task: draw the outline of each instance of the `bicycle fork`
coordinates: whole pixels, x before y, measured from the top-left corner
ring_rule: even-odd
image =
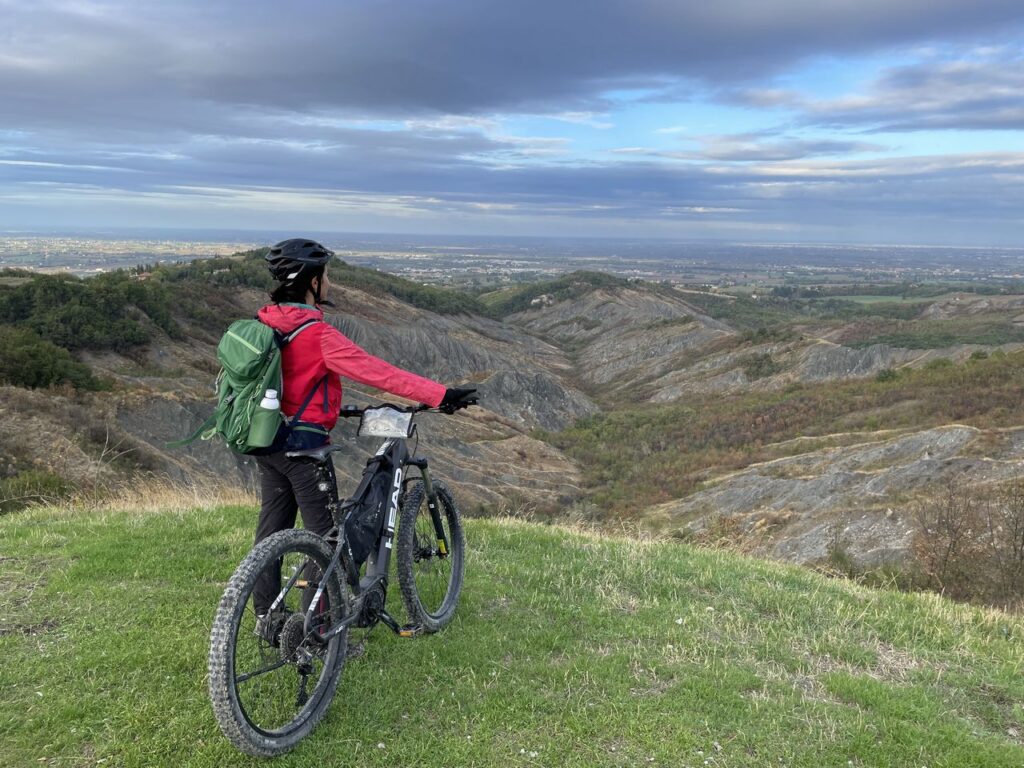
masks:
[[[423,458],[411,458],[408,463],[417,467],[420,471],[427,499],[428,508],[433,525],[438,548],[437,556],[443,559],[447,558],[450,552],[450,543],[444,529],[436,493],[431,480],[427,459]]]

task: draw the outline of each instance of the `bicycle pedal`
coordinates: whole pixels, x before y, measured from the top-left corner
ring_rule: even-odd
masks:
[[[398,633],[400,637],[411,638],[421,634],[423,628],[418,625],[408,625],[400,629]]]

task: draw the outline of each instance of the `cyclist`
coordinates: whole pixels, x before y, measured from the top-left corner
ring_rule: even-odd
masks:
[[[323,536],[333,525],[328,506],[331,492],[318,490],[313,465],[290,460],[284,455],[288,451],[314,448],[329,443],[329,433],[338,419],[342,396],[340,376],[449,412],[476,402],[475,387],[449,387],[396,367],[366,352],[328,322],[316,322],[303,329],[282,349],[282,378],[281,409],[288,422],[272,445],[255,453],[261,483],[261,509],[255,537],[256,543],[278,531],[293,527],[299,510],[306,529]],[[266,257],[271,274],[280,283],[270,294],[271,302],[258,311],[258,319],[282,334],[288,334],[310,320],[323,320],[322,306],[333,306],[327,299],[330,287],[326,267],[334,253],[313,240],[298,238],[281,241],[272,247]],[[266,574],[254,591],[255,613],[264,617],[281,587],[273,574]],[[262,621],[260,630],[273,642],[276,622]]]

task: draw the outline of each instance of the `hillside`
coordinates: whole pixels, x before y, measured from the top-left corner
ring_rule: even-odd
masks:
[[[921,524],[915,518],[914,502],[966,478],[978,497],[980,488],[1018,480],[1021,470],[1020,456],[1024,447],[1024,427],[1002,430],[984,430],[962,425],[950,425],[923,430],[888,430],[844,436],[843,445],[806,451],[752,464],[740,470],[708,478],[699,490],[682,499],[653,506],[644,512],[650,522],[664,520],[691,532],[705,532],[724,516],[732,520],[737,544],[742,543],[746,549],[788,561],[809,564],[828,562],[837,549],[863,568],[898,567],[911,559]]]
[[[644,285],[589,286],[586,282],[570,283],[578,292],[570,299],[559,301],[556,294],[543,294],[534,300],[536,307],[510,314],[506,321],[557,345],[573,357],[576,382],[606,404],[631,405],[630,400],[620,401],[623,393],[635,400],[635,389],[683,367],[700,359],[716,343],[736,334],[729,326],[698,313],[675,292]]]
[[[505,321],[560,346],[573,359],[576,383],[612,409],[643,401],[663,402],[782,389],[797,383],[817,383],[871,377],[885,370],[921,368],[936,360],[964,361],[974,354],[1018,351],[1024,347],[1020,296],[945,294],[930,299],[857,301],[850,297],[819,299],[794,298],[783,295],[751,296],[648,283],[596,281],[588,272],[531,288],[529,306],[506,296],[494,305],[514,308]]]
[[[347,664],[338,698],[318,731],[275,765],[560,766],[863,766],[1012,768],[1024,763],[1024,623],[1017,617],[952,603],[936,596],[877,591],[795,568],[674,543],[622,539],[504,520],[469,520],[466,586],[456,621],[441,635],[402,641],[379,628],[368,638],[363,655]],[[0,724],[0,765],[228,766],[266,764],[235,753],[214,724],[204,688],[209,624],[224,582],[251,544],[251,507],[191,508],[176,505],[148,508],[129,507],[38,509],[0,517],[0,687],[5,691]]]
[[[8,428],[0,440],[0,506],[22,497],[58,495],[73,486],[89,488],[117,484],[134,471],[182,483],[212,477],[231,484],[252,486],[254,465],[217,444],[199,442],[170,450],[166,444],[185,436],[210,413],[217,341],[230,320],[251,315],[265,302],[267,277],[260,253],[177,266],[145,267],[85,281],[56,277],[10,278],[0,285],[0,322],[36,340],[36,346],[10,365],[22,371],[51,350],[44,338],[54,327],[62,330],[55,338],[76,356],[68,363],[85,369],[96,386],[45,390],[2,386],[4,366],[0,364],[0,414]],[[327,316],[359,344],[396,364],[445,382],[475,381],[486,393],[487,409],[449,418],[434,416],[419,419],[423,448],[442,475],[461,483],[466,505],[487,508],[568,504],[578,492],[578,469],[554,448],[529,436],[532,427],[560,428],[597,408],[585,395],[563,383],[558,373],[570,367],[560,350],[487,316],[481,305],[456,292],[421,285],[339,263],[332,270],[339,310]],[[375,442],[354,439],[355,424],[340,422],[334,440],[348,447],[338,464],[343,486],[352,485]],[[374,392],[348,382],[345,402],[363,404],[377,399]],[[24,434],[47,435],[45,441],[24,441]],[[54,307],[53,295],[66,300]]]
[[[974,294],[945,285],[780,285],[762,292],[645,282],[586,271],[472,295],[338,262],[331,270],[337,308],[327,317],[359,344],[395,363],[446,382],[474,381],[483,393],[482,407],[448,418],[432,416],[420,420],[423,448],[443,475],[454,480],[470,508],[639,527],[686,537],[697,535],[796,563],[821,564],[839,547],[857,569],[911,565],[915,544],[912,506],[936,496],[954,480],[995,493],[1024,469],[1020,403],[1024,398],[1024,298],[1013,285],[977,285]],[[216,444],[197,443],[183,449],[166,449],[209,412],[216,342],[230,320],[250,315],[263,302],[268,279],[259,252],[172,266],[148,266],[85,280],[18,273],[0,277],[0,383],[0,414],[8,428],[0,438],[0,511],[83,488],[207,478],[242,487],[253,484],[252,465]],[[348,488],[374,441],[353,439],[354,425],[342,421],[333,439],[347,448],[336,464]],[[376,393],[347,384],[347,402],[370,403]]]

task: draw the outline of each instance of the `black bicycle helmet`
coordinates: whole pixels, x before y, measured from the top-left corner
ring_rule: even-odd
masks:
[[[288,283],[298,279],[309,270],[324,267],[335,253],[313,240],[301,238],[293,238],[282,241],[271,247],[265,258],[271,273],[276,280]]]

